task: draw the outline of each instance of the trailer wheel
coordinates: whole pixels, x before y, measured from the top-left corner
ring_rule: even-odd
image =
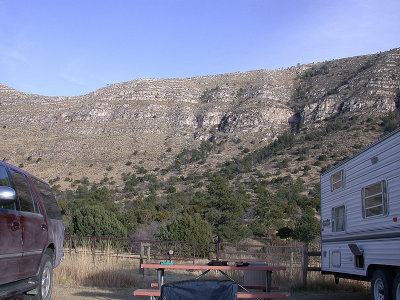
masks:
[[[386,270],[382,269],[380,269],[375,271],[372,277],[371,282],[371,291],[372,299],[375,300],[391,300],[392,298],[392,290],[393,278],[391,274],[391,273]]]
[[[393,300],[400,300],[400,272],[398,272],[394,280],[393,287]]]

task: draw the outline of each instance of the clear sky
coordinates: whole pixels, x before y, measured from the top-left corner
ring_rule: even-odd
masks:
[[[290,67],[294,65],[378,52],[400,47],[400,0],[86,0],[0,0],[0,83],[27,93],[56,96],[66,96],[83,95],[110,84],[141,78],[180,78],[261,69],[274,69]]]

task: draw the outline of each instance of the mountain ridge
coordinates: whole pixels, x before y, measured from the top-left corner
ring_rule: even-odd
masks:
[[[396,110],[400,101],[400,47],[386,52],[298,66],[277,70],[262,70],[177,79],[155,79],[147,78],[114,84],[81,96],[69,97],[52,97],[26,94],[0,84],[0,106],[2,113],[1,135],[4,142],[0,147],[0,158],[15,165],[22,165],[28,170],[47,180],[60,176],[78,178],[85,176],[97,181],[107,175],[116,177],[123,171],[131,169],[129,162],[151,170],[168,167],[182,150],[198,147],[201,141],[227,142],[226,151],[222,150],[223,161],[231,159],[240,152],[231,150],[235,141],[242,140],[245,148],[256,149],[269,143],[285,132],[297,132],[318,126],[327,119],[340,115],[357,113],[368,114],[381,114]]]

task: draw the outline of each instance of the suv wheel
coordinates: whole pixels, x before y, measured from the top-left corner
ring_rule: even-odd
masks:
[[[39,277],[39,282],[38,291],[36,295],[24,295],[24,300],[50,300],[52,292],[53,286],[53,265],[51,255],[46,251],[43,256],[40,268]]]

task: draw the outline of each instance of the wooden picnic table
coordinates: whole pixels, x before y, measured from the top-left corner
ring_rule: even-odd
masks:
[[[148,263],[141,264],[141,268],[146,269],[154,269],[157,271],[158,287],[160,291],[164,281],[164,276],[165,270],[198,270],[205,271],[200,275],[195,278],[198,279],[205,275],[212,270],[215,270],[221,273],[225,276],[230,280],[236,283],[238,283],[228,275],[225,271],[233,270],[248,271],[266,271],[266,276],[265,289],[267,293],[271,293],[272,272],[277,271],[286,270],[286,267],[282,266],[276,266],[264,264],[258,264],[243,266],[229,265],[225,266],[221,265],[194,264],[165,264]],[[246,288],[239,284],[238,285],[247,292],[250,293]],[[283,297],[283,295],[287,295],[289,293],[281,293]]]

